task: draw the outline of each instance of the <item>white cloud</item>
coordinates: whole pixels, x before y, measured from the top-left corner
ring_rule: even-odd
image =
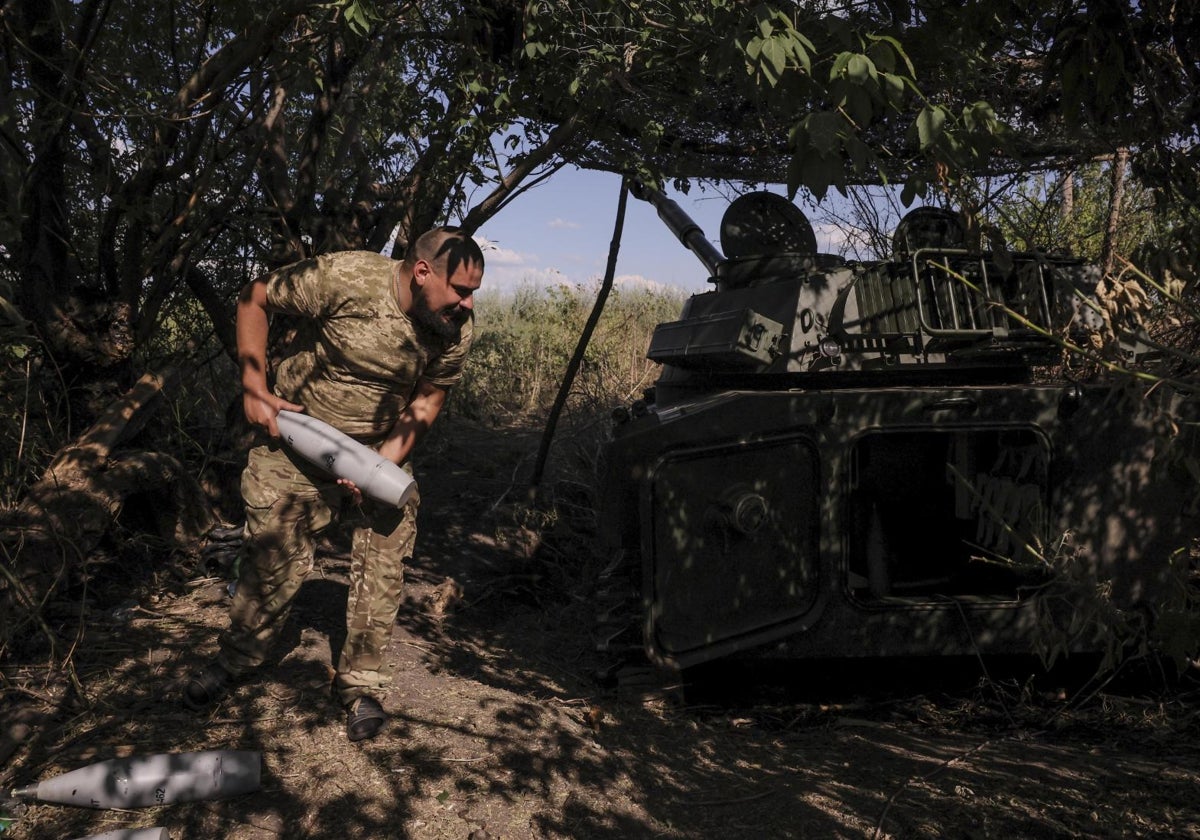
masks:
[[[841,226],[830,223],[814,225],[814,230],[818,243],[818,251],[825,253],[841,253],[848,241],[847,231]]]
[[[617,275],[614,279],[614,285],[621,287],[651,290],[649,291],[679,292],[680,288],[675,285],[667,284],[651,279],[639,274]],[[596,283],[601,282],[598,277]]]
[[[476,240],[483,251],[485,260],[485,271],[482,289],[484,293],[511,291],[520,287],[532,285],[539,287],[564,281],[563,275],[556,269],[541,265],[539,257],[535,254],[502,247],[499,243],[476,236]]]
[[[503,293],[530,286],[540,288],[557,284],[569,283],[570,279],[556,269],[528,264],[504,264],[494,265],[489,262],[485,271],[482,289],[483,293],[499,292]]]
[[[497,243],[476,235],[475,240],[484,253],[485,265],[489,271],[495,265],[515,266],[538,262],[536,255],[526,254],[502,247]]]
[[[555,266],[544,265],[536,253],[519,251],[502,247],[500,243],[477,236],[476,240],[483,251],[485,259],[485,270],[483,290],[487,292],[496,291],[500,292],[511,291],[521,287],[532,286],[538,288],[560,284],[570,285],[585,282],[584,277],[572,269],[569,274]],[[575,261],[568,254],[558,260]]]
[[[581,225],[579,223],[566,220],[559,218],[555,218],[548,223],[547,226],[553,229],[564,229],[573,230],[580,229]]]
[[[537,254],[502,247],[499,243],[477,236],[476,239],[484,253],[486,267],[482,290],[483,294],[511,292],[520,288],[544,288],[556,285],[597,289],[602,281],[602,274],[596,272],[595,260],[569,253],[558,255],[555,265],[545,265]],[[655,280],[643,274],[626,273],[615,276],[614,285],[626,288],[639,288],[657,291],[677,291],[679,286]]]

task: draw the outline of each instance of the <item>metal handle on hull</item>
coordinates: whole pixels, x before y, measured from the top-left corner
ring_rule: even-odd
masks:
[[[937,400],[922,407],[922,413],[929,414],[946,411],[956,412],[963,415],[974,414],[978,409],[978,401],[971,397],[949,397]]]

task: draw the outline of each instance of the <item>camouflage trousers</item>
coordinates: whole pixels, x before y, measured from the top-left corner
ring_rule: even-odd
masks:
[[[230,627],[222,634],[218,663],[236,675],[263,664],[281,632],[295,596],[314,565],[315,537],[338,517],[353,529],[349,591],[346,612],[346,636],[337,667],[334,687],[344,704],[366,694],[382,700],[383,691],[390,682],[390,667],[384,661],[403,586],[403,563],[411,556],[416,536],[416,500],[399,510],[367,500],[359,507],[344,505],[349,495],[333,480],[291,456],[276,441],[253,448],[240,485],[246,507],[246,533],[239,581],[230,611]]]

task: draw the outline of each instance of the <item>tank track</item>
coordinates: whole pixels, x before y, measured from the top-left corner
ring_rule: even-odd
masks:
[[[592,633],[595,650],[604,660],[594,673],[595,679],[602,684],[615,688],[619,696],[629,699],[671,696],[679,685],[679,674],[648,659],[642,635],[644,608],[641,584],[641,568],[637,554],[619,548],[598,576],[594,599],[595,609]]]

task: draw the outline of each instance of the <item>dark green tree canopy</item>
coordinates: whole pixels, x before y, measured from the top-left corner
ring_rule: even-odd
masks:
[[[440,221],[459,221],[472,230],[520,191],[566,162],[655,178],[709,178],[777,182],[820,196],[859,183],[904,184],[906,203],[981,174],[1066,171],[1126,148],[1138,178],[1163,201],[1197,205],[1197,8],[1164,0],[967,0],[803,0],[799,2],[687,2],[683,0],[381,3],[376,0],[286,0],[261,9],[218,3],[9,0],[0,9],[0,233],[0,265],[16,306],[44,347],[68,368],[123,366],[154,337],[173,301],[198,301],[228,348],[233,293],[255,272],[308,254],[352,247],[380,248]]]

